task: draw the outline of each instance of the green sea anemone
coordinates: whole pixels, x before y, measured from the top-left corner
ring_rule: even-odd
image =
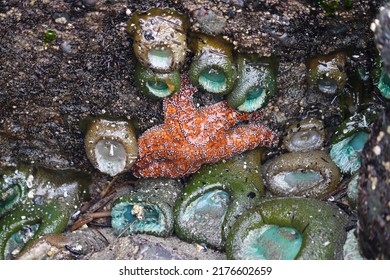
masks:
[[[136,137],[135,130],[130,121],[123,119],[114,119],[103,117],[88,117],[85,121],[86,125],[85,138],[85,150],[88,158],[95,168],[96,168],[103,173],[113,176],[126,171],[130,169],[135,162],[138,152],[137,140]]]
[[[278,64],[276,60],[277,59],[260,57],[255,55],[247,55],[239,54],[237,60],[237,65],[238,69],[237,74],[237,81],[232,92],[228,96],[227,100],[230,106],[241,111],[252,112],[257,110],[265,106],[270,98],[276,93],[276,80]]]
[[[287,129],[287,135],[283,138],[283,143],[287,150],[291,152],[306,152],[319,149],[323,146],[325,139],[325,132],[324,127],[322,121],[312,118],[308,118],[291,124]]]
[[[144,67],[139,63],[137,63],[135,71],[135,81],[138,88],[141,92],[151,98],[158,99],[167,97],[176,92],[180,89],[181,80],[179,72],[175,71],[170,73],[161,73],[153,72],[151,69]]]
[[[17,256],[20,251],[33,240],[43,235],[51,233],[60,233],[65,229],[72,214],[87,197],[87,188],[90,182],[90,176],[80,172],[69,170],[52,170],[36,166],[24,164],[19,164],[15,167],[7,167],[0,170],[2,176],[0,180],[0,192],[2,195],[0,206],[0,259],[11,259]]]
[[[127,29],[134,39],[133,47],[135,55],[143,66],[151,69],[156,72],[163,73],[168,73],[179,69],[184,63],[186,56],[187,49],[186,34],[189,25],[189,21],[187,17],[173,10],[167,9],[153,8],[145,12],[138,11],[133,14],[132,19],[128,22]]]
[[[236,77],[235,67],[233,61],[233,53],[232,55],[233,46],[222,38],[222,36],[213,37],[202,34],[194,34],[192,40],[191,47],[195,54],[195,56],[190,66],[189,75],[191,83],[209,92],[224,95],[228,93],[232,90]]]
[[[315,260],[326,259],[342,259],[342,247],[346,239],[346,233],[344,229],[348,220],[345,214],[337,208],[327,203],[318,200],[301,198],[275,198],[273,199],[267,199],[259,204],[256,208],[250,210],[238,219],[229,234],[226,246],[226,252],[229,259],[305,259]]]
[[[267,189],[273,194],[281,196],[302,196],[307,197],[320,198],[333,191],[337,186],[340,180],[341,176],[337,167],[323,150],[307,152],[285,153],[266,162],[263,167],[263,175],[265,179]]]
[[[166,237],[172,234],[173,228],[173,208],[177,198],[182,189],[181,185],[177,180],[160,178],[158,179],[144,179],[138,180],[135,184],[135,191],[122,197],[115,201],[111,211],[112,221],[111,223],[115,233],[122,236],[132,234],[141,233],[158,236]]]
[[[260,165],[261,155],[261,151],[256,149],[215,164],[207,165],[203,166],[190,180],[186,185],[175,207],[175,231],[179,238],[189,241],[207,245],[218,248],[223,248],[227,235],[237,218],[242,215],[245,211],[256,205],[264,194]]]
[[[345,86],[347,81],[347,76],[345,68],[346,64],[346,57],[345,53],[341,52],[336,53],[327,55],[319,55],[308,60],[308,82],[309,86],[318,91],[328,96],[333,96],[339,93],[341,93]]]

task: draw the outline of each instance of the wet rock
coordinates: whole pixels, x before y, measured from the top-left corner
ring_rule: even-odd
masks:
[[[208,259],[213,260],[226,259],[225,254],[209,249],[205,250],[196,250],[196,245],[183,242],[175,237],[163,238],[145,235],[136,235],[119,238],[105,249],[101,251],[86,256],[86,259],[95,260],[104,260],[108,259],[117,260],[137,260],[141,259],[146,260],[185,260]]]
[[[360,248],[364,257],[368,259],[390,259],[390,190],[389,186],[390,174],[390,153],[388,152],[390,148],[390,112],[385,112],[374,125],[372,134],[363,151],[362,165],[360,173],[358,196],[358,216],[359,220],[358,227],[358,240]]]

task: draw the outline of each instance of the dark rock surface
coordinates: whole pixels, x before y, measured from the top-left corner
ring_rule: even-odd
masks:
[[[84,258],[92,260],[119,260],[123,259],[132,260],[207,260],[221,260],[226,259],[226,255],[218,251],[212,250],[199,245],[186,243],[175,237],[162,238],[146,235],[135,235],[116,239],[104,250],[88,255]]]
[[[368,259],[390,259],[390,207],[390,155],[389,151],[390,147],[390,112],[386,111],[378,120],[373,127],[373,132],[363,152],[366,156],[362,160],[362,167],[360,173],[360,182],[358,191],[359,195],[358,212],[359,221],[358,226],[358,239],[361,251],[364,257]]]

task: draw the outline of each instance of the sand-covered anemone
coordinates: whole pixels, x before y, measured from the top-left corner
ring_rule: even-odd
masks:
[[[144,12],[138,11],[134,13],[130,21],[128,22],[127,29],[134,39],[133,49],[135,54],[139,61],[143,66],[151,69],[157,72],[166,73],[179,69],[183,64],[185,60],[187,51],[187,37],[186,33],[189,26],[189,21],[187,17],[173,10],[166,9],[153,8]]]
[[[103,173],[114,176],[130,169],[135,162],[138,154],[138,149],[135,129],[134,128],[131,122],[126,119],[116,119],[100,116],[98,117],[88,117],[83,120],[81,124],[81,128],[85,134],[85,149],[87,157],[94,167]]]
[[[250,210],[238,219],[228,237],[226,248],[228,259],[309,259],[313,260],[328,259],[342,259],[342,250],[346,237],[346,232],[344,228],[348,220],[345,214],[339,209],[325,202],[313,199],[299,198],[275,198],[263,201],[255,208]]]
[[[179,238],[192,242],[196,242],[200,244],[205,244],[217,248],[223,248],[227,235],[237,218],[249,209],[256,205],[264,194],[260,165],[261,150],[253,150],[224,161],[215,164],[203,166],[190,180],[186,185],[175,207],[175,232]]]
[[[151,98],[156,99],[161,99],[167,97],[176,92],[180,89],[181,80],[179,71],[175,71],[168,73],[161,73],[155,72],[148,68],[143,66],[137,62],[135,72],[135,82],[138,88],[142,93]]]
[[[16,257],[21,250],[33,240],[45,234],[62,232],[66,227],[72,214],[88,196],[87,189],[90,182],[90,176],[84,173],[71,170],[53,170],[37,166],[23,164],[19,164],[15,167],[7,167],[0,170],[1,175],[0,184],[0,192],[2,195],[0,206],[0,259],[11,259]]]
[[[227,94],[232,90],[236,77],[235,66],[233,60],[233,45],[228,42],[221,36],[215,36],[215,37],[202,34],[194,34],[191,39],[191,48],[195,55],[191,64],[189,72],[191,83],[209,92],[221,95]]]
[[[267,184],[266,187],[272,193],[279,196],[301,196],[317,198],[321,198],[335,190],[341,178],[341,175],[337,167],[324,151],[312,151],[308,152],[285,153],[266,162],[263,167],[263,175]]]
[[[132,234],[141,233],[158,236],[166,237],[172,234],[174,222],[173,215],[173,207],[181,190],[181,186],[178,181],[171,179],[140,179],[136,184],[134,192],[121,197],[115,201],[111,211],[112,221],[111,223],[116,235],[122,236]]]
[[[308,85],[315,90],[317,90],[326,96],[333,96],[342,92],[345,86],[347,81],[346,64],[346,56],[344,52],[337,52],[332,54],[326,55],[319,55],[309,59],[307,64],[308,70],[307,79],[308,77]]]
[[[253,112],[265,106],[269,100],[276,92],[277,81],[276,80],[278,64],[277,60],[273,58],[267,58],[254,55],[248,55],[239,54],[237,60],[237,81],[232,92],[228,96],[227,100],[230,106],[239,110],[247,112]]]
[[[283,143],[286,149],[291,152],[306,152],[319,149],[324,145],[325,139],[325,132],[323,123],[319,120],[314,118],[308,118],[292,123],[287,129],[287,135],[283,138]]]

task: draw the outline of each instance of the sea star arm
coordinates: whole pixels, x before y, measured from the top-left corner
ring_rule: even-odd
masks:
[[[208,142],[207,149],[205,149],[206,157],[213,158],[213,162],[228,158],[232,156],[257,147],[258,146],[273,147],[277,145],[278,141],[278,137],[272,130],[265,126],[258,124],[247,124],[238,126],[231,129],[225,134],[213,140]]]

